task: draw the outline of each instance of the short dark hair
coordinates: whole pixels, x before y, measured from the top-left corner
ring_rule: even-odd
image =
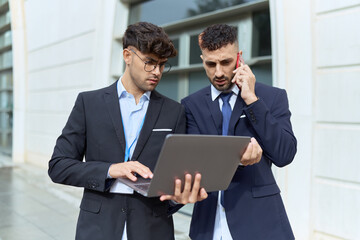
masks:
[[[143,53],[148,54],[154,54],[161,58],[166,58],[173,57],[177,55],[177,51],[168,36],[162,28],[155,25],[151,23],[145,22],[139,22],[128,26],[125,32],[123,39],[123,50],[129,46],[133,46]]]
[[[201,49],[206,49],[210,51],[213,51],[225,46],[229,44],[237,43],[238,42],[237,35],[237,28],[235,27],[224,24],[216,24],[206,28],[199,36],[199,45]]]

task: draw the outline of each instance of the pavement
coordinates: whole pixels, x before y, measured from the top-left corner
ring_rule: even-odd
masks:
[[[53,183],[47,175],[47,169],[35,166],[27,163],[13,164],[9,157],[0,155],[0,240],[67,240],[75,238],[75,231],[76,225],[82,193],[82,189]],[[188,233],[190,221],[191,204],[183,209],[183,213],[179,212],[174,214],[175,236],[175,240],[189,240]]]

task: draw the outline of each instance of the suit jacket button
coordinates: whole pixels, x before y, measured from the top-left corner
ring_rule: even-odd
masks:
[[[121,211],[121,212],[126,213],[127,211],[127,209],[126,208],[122,208]]]
[[[99,183],[95,180],[92,179],[88,181],[88,187],[92,189],[97,189],[95,188],[99,187]]]

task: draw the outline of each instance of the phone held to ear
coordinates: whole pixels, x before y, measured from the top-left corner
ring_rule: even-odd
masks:
[[[237,69],[239,66],[239,64],[240,52],[237,53],[236,67],[235,69]]]
[[[240,65],[240,63],[245,64],[244,61],[243,57],[242,56],[242,51],[241,51],[237,53],[236,68],[234,69],[237,69]]]

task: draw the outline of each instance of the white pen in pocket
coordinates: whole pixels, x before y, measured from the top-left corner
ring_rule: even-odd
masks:
[[[165,129],[154,129],[151,131],[158,132],[162,131],[166,132],[170,132],[173,130],[171,129],[163,128]]]

